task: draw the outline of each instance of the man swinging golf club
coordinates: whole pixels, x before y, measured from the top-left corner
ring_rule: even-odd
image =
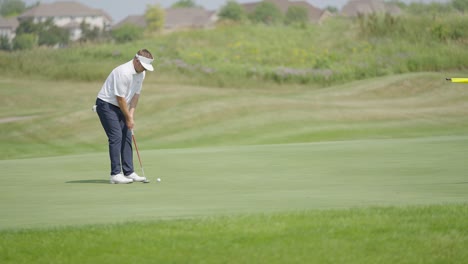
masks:
[[[133,163],[132,136],[132,132],[135,125],[134,120],[134,113],[139,99],[146,70],[153,71],[154,69],[152,65],[153,57],[151,53],[145,49],[141,49],[132,60],[117,67],[110,73],[98,94],[95,109],[108,138],[110,161],[111,163],[110,184],[125,184],[135,182],[147,182],[146,177],[141,177],[135,173]]]

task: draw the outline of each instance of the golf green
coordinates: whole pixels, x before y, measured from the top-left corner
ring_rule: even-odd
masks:
[[[356,140],[315,143],[243,146],[140,151],[145,171],[152,183],[148,184],[111,185],[108,181],[108,153],[28,159],[0,160],[0,166],[5,176],[0,188],[0,229],[39,227],[48,227],[178,218],[245,213],[256,213],[318,209],[400,205],[463,203],[468,201],[468,180],[466,170],[466,160],[468,149],[468,137],[462,136],[422,137],[421,138]],[[158,176],[163,180],[159,184],[155,180]]]

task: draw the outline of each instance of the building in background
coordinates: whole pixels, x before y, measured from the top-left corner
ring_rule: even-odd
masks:
[[[165,9],[165,19],[164,30],[167,32],[180,30],[187,29],[208,29],[214,27],[218,19],[217,12],[215,11],[210,11],[203,8],[194,7],[192,8],[173,8]],[[125,24],[130,24],[138,27],[145,28],[147,24],[146,23],[144,15],[130,15],[112,27],[116,29],[120,27]]]
[[[29,19],[36,23],[44,22],[51,18],[55,26],[68,29],[70,33],[70,39],[74,41],[80,39],[82,34],[80,25],[84,22],[92,28],[97,28],[103,31],[110,30],[112,23],[112,18],[105,12],[99,9],[94,9],[80,3],[71,1],[72,2],[62,2],[58,1],[53,3],[41,3],[37,6],[30,9],[17,17],[19,22]]]
[[[341,15],[349,17],[354,17],[360,15],[366,15],[376,13],[387,13],[391,15],[397,15],[401,14],[401,9],[397,6],[395,4],[387,3],[381,0],[349,0],[343,7],[341,11]]]
[[[141,28],[146,28],[147,24],[144,15],[129,15],[121,21],[116,24],[112,26],[112,29],[116,29],[126,24],[128,24]]]
[[[17,18],[6,18],[0,17],[0,37],[6,37],[11,44],[12,40],[16,37],[16,30],[19,25]]]
[[[202,28],[206,29],[209,28],[213,28],[218,19],[217,12],[215,11],[211,11],[201,8],[193,7],[195,8],[170,8],[165,10],[166,12],[165,26],[164,27],[166,31],[171,31],[183,29],[194,28]]]

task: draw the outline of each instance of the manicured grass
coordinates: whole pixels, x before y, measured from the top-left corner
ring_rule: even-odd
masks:
[[[136,134],[142,149],[156,149],[293,143],[312,142],[336,140],[423,137],[468,134],[468,90],[465,85],[447,83],[444,79],[446,74],[430,73],[401,75],[355,82],[343,85],[317,89],[306,86],[275,86],[255,89],[215,88],[160,83],[151,77],[145,82],[142,97],[136,113]],[[5,100],[0,106],[0,118],[31,116],[31,118],[16,122],[0,123],[2,134],[0,159],[27,158],[48,155],[66,155],[107,151],[105,135],[97,117],[91,110],[102,83],[80,83],[21,80],[2,80],[0,88]]]
[[[56,229],[0,232],[0,262],[6,263],[195,263],[379,263],[464,263],[468,256],[466,249],[468,245],[468,206],[464,204],[454,205],[371,208],[363,209],[321,210],[291,213],[246,215],[233,217],[207,217],[199,219],[181,220],[167,220],[145,223],[133,222],[117,225],[102,225]]]
[[[4,229],[31,227],[47,227],[175,218],[225,214],[258,213],[334,208],[453,203],[468,202],[466,167],[467,137],[449,136],[408,139],[339,141],[335,142],[184,149],[174,150],[145,150],[141,152],[145,171],[152,181],[157,177],[163,178],[161,183],[122,185],[108,185],[108,153],[100,153],[84,155],[0,161],[3,173],[8,178],[0,187],[0,227]]]

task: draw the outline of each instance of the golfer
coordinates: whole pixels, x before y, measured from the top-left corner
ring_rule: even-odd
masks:
[[[151,53],[145,49],[141,49],[132,60],[119,66],[114,69],[107,78],[98,94],[95,108],[108,139],[110,160],[111,165],[110,180],[110,184],[123,184],[146,181],[146,177],[140,177],[135,173],[133,163],[132,136],[132,131],[135,125],[134,120],[134,113],[139,99],[146,70],[153,71],[154,69],[152,65],[153,57]]]

